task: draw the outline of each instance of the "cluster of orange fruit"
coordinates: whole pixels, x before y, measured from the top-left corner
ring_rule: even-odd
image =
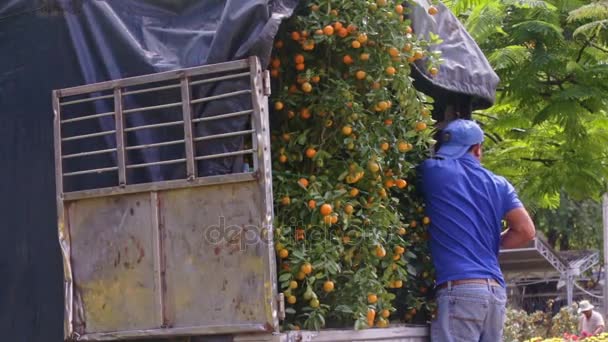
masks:
[[[279,284],[288,304],[285,328],[319,329],[329,322],[334,326],[354,324],[356,328],[388,326],[390,320],[424,320],[433,309],[426,297],[427,288],[432,284],[432,269],[426,245],[428,220],[424,215],[420,196],[415,189],[415,166],[427,157],[432,141],[430,112],[425,103],[425,97],[413,88],[409,75],[411,62],[424,58],[430,70],[436,67],[437,53],[429,49],[431,44],[414,36],[409,21],[405,18],[407,11],[399,1],[389,0],[365,1],[318,0],[303,2],[294,16],[283,24],[275,41],[270,67],[273,78],[272,113],[273,183],[275,199],[275,246],[279,263]]]

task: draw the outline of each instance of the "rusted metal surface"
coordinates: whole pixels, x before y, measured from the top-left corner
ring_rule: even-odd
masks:
[[[272,188],[267,100],[262,69],[256,57],[245,60],[83,86],[54,92],[56,169],[59,234],[65,265],[65,332],[68,339],[87,341],[194,335],[278,331],[276,275],[272,240]],[[72,142],[74,136],[84,139],[100,136],[99,132],[72,132],[67,136],[62,135],[62,125],[78,121],[79,116],[64,118],[60,110],[66,105],[84,100],[62,101],[65,96],[89,94],[96,99],[113,98],[96,93],[109,91],[114,94],[114,132],[107,135],[117,144],[115,149],[99,146],[96,150],[80,151],[71,146],[69,153],[63,154],[63,145]],[[173,89],[181,93],[182,122],[172,121],[145,126],[127,126],[123,114],[146,111],[151,107],[123,109],[122,99],[125,95]],[[254,167],[240,173],[199,177],[194,161],[235,155],[249,155]],[[244,93],[251,94],[251,109],[194,119],[191,104],[218,100]],[[249,74],[251,89],[196,99],[191,99],[191,83],[209,83],[244,76]],[[183,139],[130,146],[124,132],[180,125],[184,125]],[[131,182],[129,171],[169,165],[182,164],[186,170],[184,178],[144,183]],[[142,163],[130,162],[125,151],[169,145],[183,145],[184,157]],[[238,116],[249,116],[251,129],[197,136],[191,127],[194,122],[204,125],[206,121],[228,119]],[[116,172],[116,181],[110,186],[66,191],[63,184],[66,178],[101,172]],[[232,136],[248,136],[251,142],[238,150],[210,155],[198,154],[193,141],[209,142]],[[113,165],[77,170],[64,170],[64,161],[103,154],[89,151],[102,151],[115,156]],[[128,86],[151,84],[151,88],[126,90]],[[158,86],[159,81],[177,83]],[[92,117],[90,113],[82,113],[79,117]],[[218,76],[218,72],[236,74]]]

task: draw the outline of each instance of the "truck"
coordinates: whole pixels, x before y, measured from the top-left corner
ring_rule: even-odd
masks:
[[[56,206],[56,222],[63,272],[63,337],[67,340],[115,340],[187,337],[193,341],[217,336],[234,341],[333,341],[346,340],[428,341],[428,326],[400,325],[389,328],[361,330],[279,331],[279,322],[284,314],[284,298],[277,292],[275,259],[272,238],[272,190],[269,134],[269,78],[264,69],[268,62],[269,46],[281,20],[291,15],[297,1],[244,2],[230,1],[224,4],[145,2],[132,0],[119,3],[100,1],[43,1],[41,6],[7,14],[28,16],[25,32],[42,22],[71,49],[53,52],[48,59],[61,62],[64,70],[47,69],[49,76],[62,75],[31,87],[52,91],[53,126],[43,126],[42,132],[53,131],[52,145],[47,132],[42,141],[22,145],[35,155],[45,156],[43,146],[54,146],[54,159],[40,159],[45,175],[54,174],[54,192],[46,181],[39,205],[43,208],[45,225],[49,226],[49,205]],[[39,249],[36,259],[49,263],[53,280],[58,280],[56,250]],[[187,32],[205,32],[210,24],[215,30],[214,38],[226,34],[230,39],[199,39],[189,46]],[[27,340],[57,340],[56,326],[31,332]],[[12,0],[6,10],[18,10],[32,3]],[[28,132],[13,131],[4,136],[27,140]],[[27,101],[20,95],[21,102],[7,101],[17,113]],[[240,7],[244,16],[236,19],[228,15]],[[31,107],[40,108],[49,104],[36,98]],[[16,74],[37,70],[32,63]],[[32,201],[34,188],[23,185]],[[140,58],[144,63],[130,63],[129,56]],[[207,109],[204,115],[194,115],[202,105]],[[195,20],[202,12],[210,16],[207,20]],[[421,73],[420,81],[428,86],[430,80]],[[451,90],[440,87],[431,87],[442,94]],[[52,301],[57,314],[57,290]],[[25,260],[17,258],[14,267],[18,268]],[[259,17],[257,21],[243,21],[245,17]],[[35,170],[29,165],[23,169],[26,174]],[[192,51],[203,52],[192,60]],[[488,96],[469,96],[470,101]],[[159,128],[162,134],[150,134]],[[10,75],[3,80],[10,83]]]

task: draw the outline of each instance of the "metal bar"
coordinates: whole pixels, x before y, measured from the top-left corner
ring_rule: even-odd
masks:
[[[103,168],[87,170],[73,172],[64,174],[65,177],[69,176],[73,176],[87,174],[96,173],[100,173],[114,171],[118,170],[118,167],[110,167],[106,168]]]
[[[55,91],[52,92],[52,103],[54,118],[54,141],[55,163],[56,198],[57,214],[57,229],[58,239],[62,255],[64,278],[64,282],[63,287],[65,299],[64,308],[64,336],[70,336],[73,331],[73,278],[71,264],[71,247],[70,238],[66,224],[66,218],[64,206],[63,170],[62,155],[61,130],[61,108],[59,94]]]
[[[139,168],[151,166],[156,166],[173,164],[178,163],[184,162],[187,160],[184,158],[180,158],[182,159],[168,160],[156,162],[145,163],[139,164],[127,165],[126,168],[129,169]]]
[[[237,61],[227,62],[171,71],[122,79],[103,82],[81,86],[63,89],[59,90],[59,96],[64,97],[79,95],[99,91],[111,89],[118,87],[127,87],[149,83],[165,81],[174,79],[178,79],[184,75],[190,77],[199,75],[212,73],[234,71],[249,68],[248,60],[239,60]]]
[[[100,150],[71,154],[62,156],[63,159],[67,159],[80,157],[100,154],[109,153],[116,151],[116,150],[117,149],[114,148],[110,149]]]
[[[124,110],[123,113],[126,114],[137,112],[141,112],[153,110],[162,109],[168,108],[181,106],[181,102],[175,102],[177,103],[172,103],[154,106],[145,107],[128,109],[129,110]]]
[[[145,125],[132,127],[126,128],[125,127],[124,132],[130,132],[140,130],[153,128],[157,128],[171,126],[178,125],[183,123],[183,121],[179,120],[181,121],[164,122],[164,123]]]
[[[118,173],[118,177],[119,185],[123,186],[127,183],[126,174],[126,167],[125,169],[126,161],[124,131],[123,103],[122,98],[122,88],[115,88],[114,93],[114,101],[116,140],[117,161]]]
[[[264,324],[237,324],[233,325],[200,326],[159,329],[153,329],[122,331],[84,334],[78,337],[78,341],[114,341],[118,339],[129,339],[147,337],[164,337],[187,336],[214,334],[233,334],[252,332],[250,333],[261,332],[269,332]]]
[[[254,112],[251,118],[252,129],[256,130],[252,138],[252,150],[256,153],[252,155],[254,172],[258,175],[258,191],[260,195],[257,201],[258,209],[262,215],[261,229],[265,232],[267,243],[263,243],[265,250],[263,254],[264,264],[269,265],[264,274],[264,283],[272,285],[264,287],[265,320],[269,322],[274,332],[279,332],[279,316],[277,299],[276,266],[273,237],[273,209],[271,163],[270,158],[270,146],[268,114],[268,100],[267,95],[263,90],[264,85],[261,66],[257,57],[250,57],[251,89],[252,89],[251,98]]]
[[[231,156],[242,155],[247,154],[251,154],[255,152],[253,149],[248,149],[250,150],[246,150],[231,152],[229,152],[218,154],[209,155],[201,156],[196,157],[195,160],[205,160],[219,158]]]
[[[71,119],[66,119],[61,121],[62,124],[67,123],[75,122],[80,121],[97,118],[108,116],[111,116],[115,114],[114,112],[104,112],[106,113],[102,113],[91,115],[73,118]]]
[[[250,134],[256,132],[252,129],[250,130],[241,131],[235,132],[218,134],[200,137],[195,138],[194,141],[198,142],[201,141],[210,140],[229,137],[244,135]],[[255,150],[255,148],[252,149]]]
[[[176,141],[172,141],[155,143],[140,145],[132,146],[128,146],[127,145],[126,150],[135,150],[149,148],[155,147],[166,146],[177,144],[180,144],[184,142],[184,140],[174,140]]]
[[[85,99],[77,100],[62,102],[59,104],[62,106],[68,105],[81,103],[94,101],[96,100],[113,98],[114,97],[113,93],[112,95],[105,95],[94,97],[87,98]],[[67,96],[62,94],[62,95],[59,96],[65,97]],[[66,95],[69,96],[71,95]]]
[[[190,86],[196,85],[215,82],[225,80],[233,79],[238,78],[247,77],[251,74],[248,72],[243,72],[245,73],[241,73],[230,75],[224,76],[211,78],[203,80],[196,81],[190,82]]]
[[[162,283],[163,271],[161,266],[162,262],[161,246],[160,248],[161,241],[160,222],[161,218],[160,213],[158,192],[154,191],[150,193],[150,197],[152,212],[151,216],[152,224],[152,231],[154,267],[154,274],[155,290],[157,291],[156,302],[157,326],[163,326],[164,322],[163,316],[164,306],[163,284]]]
[[[184,130],[185,152],[187,162],[186,165],[186,174],[188,179],[192,179],[196,176],[195,161],[194,159],[195,155],[193,139],[194,136],[193,131],[191,98],[189,79],[185,76],[181,81],[182,110],[183,114]]]
[[[244,110],[246,111],[242,111],[224,114],[212,116],[210,117],[205,117],[191,120],[195,123],[223,119],[230,118],[238,116],[249,115],[253,113],[253,110]]]
[[[191,181],[183,179],[150,183],[136,184],[130,184],[124,187],[113,187],[85,190],[70,192],[64,194],[64,201],[73,201],[83,199],[130,194],[136,193],[174,189],[178,189],[202,186],[206,186],[256,181],[256,176],[252,173],[241,173],[234,174],[211,176],[201,178],[197,178]]]
[[[174,85],[162,86],[138,90],[123,92],[123,96],[132,95],[150,92],[164,90],[176,88],[180,87],[179,83]]]
[[[61,141],[70,141],[88,138],[103,136],[112,134],[116,133],[116,130],[109,130],[111,131],[106,131],[95,133],[88,134],[76,136],[66,137],[68,138],[62,138]]]
[[[191,101],[191,104],[195,104],[212,101],[225,98],[251,93],[251,90],[247,89],[246,90],[242,90],[213,96],[197,99]]]

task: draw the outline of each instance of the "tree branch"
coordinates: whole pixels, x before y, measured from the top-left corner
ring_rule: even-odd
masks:
[[[608,49],[606,49],[594,43],[591,43],[591,46],[605,53],[608,53]]]
[[[521,160],[535,162],[539,162],[545,165],[546,166],[551,166],[556,162],[559,160],[555,159],[550,159],[536,158],[532,158],[522,157]]]
[[[595,37],[597,33],[594,33],[583,45],[581,49],[578,54],[576,61],[578,63],[582,57],[582,55],[585,49],[592,44],[592,41]]]

